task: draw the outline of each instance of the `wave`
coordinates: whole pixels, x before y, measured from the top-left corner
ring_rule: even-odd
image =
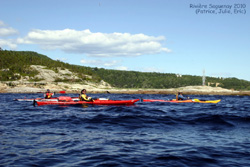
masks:
[[[207,99],[223,99],[219,104],[198,104],[194,103],[186,104],[154,103],[144,103],[140,102],[132,106],[49,106],[33,107],[31,103],[18,102],[8,101],[6,96],[1,104],[0,113],[0,166],[118,166],[219,166],[249,166],[250,149],[249,134],[250,114],[249,110],[250,104],[249,97],[221,96],[198,96],[198,98]],[[110,95],[110,98],[117,99],[132,98],[131,95],[123,95]],[[171,96],[155,95],[144,95],[148,98],[160,99],[158,98],[171,98]],[[14,95],[8,94],[8,99],[13,99]],[[138,95],[132,95],[134,99]],[[21,97],[22,95],[15,95]]]

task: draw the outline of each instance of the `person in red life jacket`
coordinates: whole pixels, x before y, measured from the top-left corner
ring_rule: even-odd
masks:
[[[53,92],[52,94],[48,88],[47,91],[45,94],[45,99],[50,99],[54,94]]]
[[[81,94],[79,96],[80,101],[85,101],[89,102],[94,101],[92,98],[87,96],[86,93],[86,89],[83,89],[81,92]]]

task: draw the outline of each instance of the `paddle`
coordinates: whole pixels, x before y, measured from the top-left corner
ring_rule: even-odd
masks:
[[[36,106],[36,102],[34,98],[33,103],[34,108]]]

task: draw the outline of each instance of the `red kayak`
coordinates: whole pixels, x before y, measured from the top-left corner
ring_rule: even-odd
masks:
[[[35,101],[33,100],[37,101],[41,101],[39,100],[44,101],[58,101],[58,97],[53,97],[49,99],[42,98],[28,99],[27,98],[21,99],[14,99],[14,101]],[[72,97],[72,100],[76,100],[80,98],[77,97]]]
[[[43,105],[70,105],[85,104],[102,105],[132,105],[136,102],[140,100],[141,99],[125,100],[116,100],[100,99],[95,100],[90,102],[84,101],[74,100],[70,97],[68,97],[60,98],[60,97],[56,100],[58,101],[41,101],[43,100],[36,101],[36,102],[38,106]]]
[[[174,100],[169,100],[153,99],[143,99],[143,102],[164,102],[179,103],[217,103],[221,101],[222,100],[204,100],[194,99],[180,100],[172,99]]]

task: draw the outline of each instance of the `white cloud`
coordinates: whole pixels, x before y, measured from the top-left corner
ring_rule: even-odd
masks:
[[[8,37],[12,35],[17,35],[18,33],[18,31],[11,27],[8,27],[4,22],[0,20],[0,37]],[[16,49],[17,46],[16,41],[15,39],[8,39],[4,38],[6,39],[0,39],[0,47],[2,47],[6,46],[10,48],[11,49]]]
[[[4,37],[5,36],[17,35],[18,33],[19,32],[15,29],[11,27],[8,27],[4,22],[0,20],[0,36]]]
[[[47,50],[51,50],[58,49],[68,53],[82,53],[88,56],[99,57],[114,57],[119,56],[123,57],[130,56],[137,56],[149,54],[156,54],[162,52],[170,52],[169,48],[164,48],[161,43],[166,38],[162,36],[157,37],[140,34],[118,33],[99,33],[101,32],[93,33],[87,29],[82,31],[78,31],[71,29],[65,29],[63,30],[33,30],[28,33],[26,37],[18,39],[18,43],[23,44],[35,44],[40,45],[43,49]]]
[[[8,39],[4,40],[6,39],[0,39],[0,47],[6,46],[10,48],[11,49],[16,49],[17,47],[17,46],[13,40]]]
[[[115,68],[117,70],[127,71],[128,69],[129,68],[124,66],[120,66]]]
[[[109,61],[104,61],[100,59],[91,60],[87,60],[83,59],[81,61],[82,64],[95,66],[96,67],[107,67],[107,68],[111,67],[113,69],[127,71],[128,69],[127,67],[123,66],[116,66],[118,65],[122,62],[120,61],[115,60]]]
[[[111,67],[116,65],[120,62],[116,60],[112,60],[114,61],[107,62],[106,61],[103,65],[107,67]]]
[[[18,31],[13,28],[9,27],[3,27],[1,28],[0,26],[0,36],[3,36],[1,37],[6,36],[17,35],[18,33]]]
[[[104,61],[100,59],[91,60],[87,60],[83,59],[81,61],[82,64],[89,65],[100,66],[111,67],[115,66],[121,62],[116,60],[108,61]]]

